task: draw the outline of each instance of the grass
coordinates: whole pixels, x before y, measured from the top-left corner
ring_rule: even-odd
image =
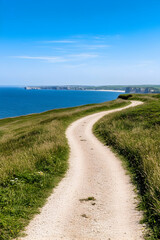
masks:
[[[66,129],[70,123],[79,118],[92,113],[124,106],[129,103],[122,99],[117,100],[100,104],[87,105],[73,108],[54,110],[42,113],[13,118],[9,118],[0,120],[0,240],[6,240],[16,238],[22,231],[34,214],[38,213],[40,207],[42,207],[52,190],[63,177],[68,167],[68,163],[69,149],[65,134]]]
[[[85,198],[78,200],[81,202],[94,201],[95,201],[97,200],[93,197],[87,197],[89,198]]]
[[[160,94],[150,94],[146,95],[140,94],[119,95],[120,98],[132,100],[140,100],[144,102],[144,104],[133,108],[127,109],[123,112],[119,112],[108,115],[101,119],[94,127],[94,132],[106,145],[110,146],[121,156],[125,159],[127,166],[131,173],[133,180],[136,185],[141,199],[140,208],[144,210],[144,217],[143,221],[150,227],[150,231],[146,237],[148,239],[160,239]]]

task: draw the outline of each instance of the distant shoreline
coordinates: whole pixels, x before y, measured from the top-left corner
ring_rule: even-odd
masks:
[[[122,93],[118,92],[95,91],[75,90],[36,90],[25,90],[25,88],[9,88],[7,89],[0,89],[1,101],[0,108],[1,112],[0,113],[0,119],[12,117],[16,117],[30,114],[35,113],[39,113],[54,109],[68,108],[90,104],[96,104],[108,101],[114,100]]]
[[[92,90],[95,91],[100,91],[113,92],[121,92],[125,93],[125,91],[123,90]]]
[[[64,88],[60,89],[48,88],[34,87],[25,87],[26,90],[54,90],[58,91],[59,90],[74,91],[97,91],[112,92],[120,92],[125,93],[125,90],[116,90],[112,89],[108,90],[104,89],[62,89]]]

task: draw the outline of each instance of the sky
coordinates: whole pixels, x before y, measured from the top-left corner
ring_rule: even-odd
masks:
[[[160,0],[135,0],[133,1],[125,0],[41,0],[0,0],[0,85],[17,85],[21,86],[52,85],[116,85],[147,84],[160,84]]]

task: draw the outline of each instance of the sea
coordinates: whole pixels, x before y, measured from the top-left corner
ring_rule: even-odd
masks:
[[[116,99],[121,93],[119,92],[95,91],[67,90],[27,90],[21,87],[0,87],[0,119],[25,115],[34,113],[38,113],[53,109],[72,107],[88,104],[99,103]]]

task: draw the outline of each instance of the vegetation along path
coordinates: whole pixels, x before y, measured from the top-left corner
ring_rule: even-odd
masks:
[[[90,239],[101,240],[129,240],[138,240],[143,239],[143,235],[142,226],[139,222],[141,218],[141,213],[136,210],[136,196],[129,178],[122,166],[121,161],[105,146],[93,135],[92,130],[94,124],[102,117],[107,114],[118,111],[141,104],[141,102],[136,101],[132,101],[130,105],[125,107],[113,110],[96,113],[80,119],[71,124],[67,130],[66,134],[68,139],[71,151],[69,160],[70,166],[69,170],[66,176],[48,199],[46,205],[42,208],[41,213],[34,218],[27,227],[26,232],[27,236],[21,239],[30,240],[58,240],[62,239],[66,240],[77,239],[92,240]]]

